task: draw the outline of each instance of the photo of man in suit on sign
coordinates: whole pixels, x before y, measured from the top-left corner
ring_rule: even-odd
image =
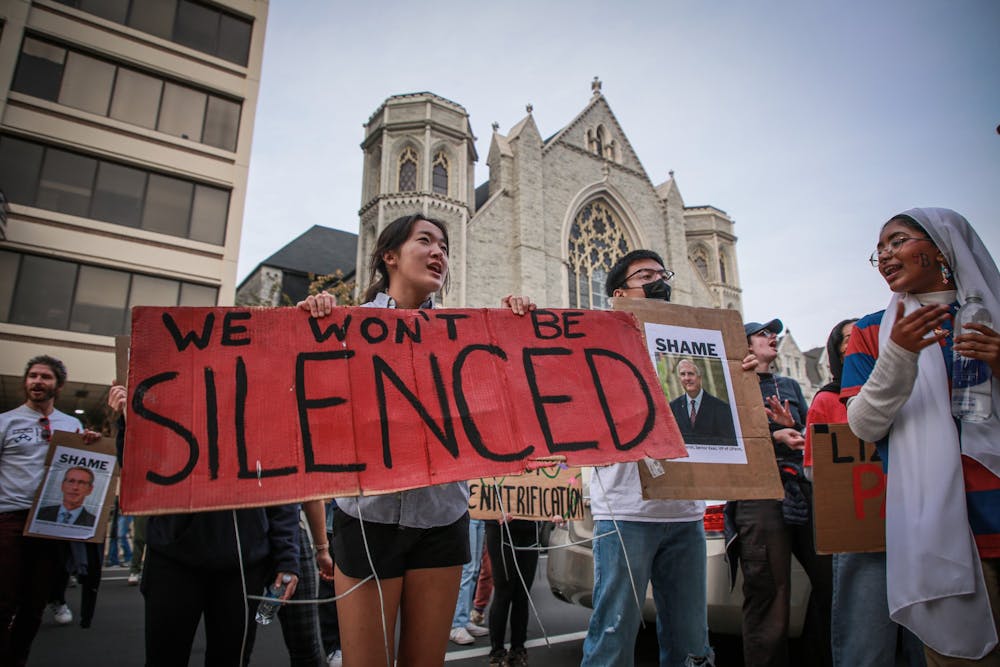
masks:
[[[88,511],[83,505],[84,501],[93,491],[94,483],[94,473],[85,467],[77,466],[66,469],[61,486],[63,497],[62,504],[45,506],[39,509],[36,516],[38,520],[81,526],[94,526],[97,517]]]
[[[723,445],[733,446],[737,444],[733,419],[730,404],[704,391],[702,385],[702,371],[692,359],[681,359],[675,367],[682,387],[685,393],[670,401],[670,407],[686,444]]]

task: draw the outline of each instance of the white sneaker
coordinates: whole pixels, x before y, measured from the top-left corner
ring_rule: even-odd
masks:
[[[489,635],[489,629],[483,626],[479,625],[469,622],[465,627],[465,629],[471,636],[476,637],[481,637]]]
[[[452,642],[461,645],[466,645],[474,643],[475,641],[474,637],[470,634],[466,628],[462,627],[456,627],[451,629],[449,637]]]
[[[328,667],[342,667],[343,663],[342,651],[338,649],[329,654],[327,658],[328,663]]]
[[[71,623],[73,619],[73,615],[71,611],[65,603],[60,605],[61,604],[50,603],[48,606],[53,613],[54,620],[57,624],[64,625]]]
[[[129,573],[127,581],[127,585],[132,586],[138,585],[140,581],[140,575],[136,573]]]

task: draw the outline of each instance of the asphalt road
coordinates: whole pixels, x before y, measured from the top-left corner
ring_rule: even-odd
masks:
[[[33,667],[61,667],[70,663],[75,667],[102,667],[143,664],[143,616],[142,597],[137,588],[126,585],[127,569],[107,568],[104,575],[92,628],[80,629],[76,617],[71,625],[59,626],[47,615],[35,641],[29,663]],[[529,624],[529,658],[534,665],[545,663],[549,667],[578,665],[582,656],[582,644],[591,610],[567,604],[554,598],[548,588],[544,561],[539,564],[531,594],[548,638],[548,648],[537,619],[532,618]],[[278,623],[259,629],[251,665],[287,665],[288,661]],[[470,647],[450,644],[446,662],[457,667],[486,665],[489,646],[488,638],[480,638]],[[637,666],[648,667],[656,665],[655,634],[648,632],[640,636]],[[200,628],[189,664],[196,666],[204,665],[204,638]],[[79,607],[79,587],[67,590],[68,602],[75,615]]]

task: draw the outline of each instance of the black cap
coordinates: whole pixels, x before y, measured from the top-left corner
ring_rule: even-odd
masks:
[[[763,324],[756,322],[748,322],[744,324],[745,334],[747,337],[751,336],[765,329],[770,331],[777,335],[781,333],[783,329],[783,323],[777,318]]]

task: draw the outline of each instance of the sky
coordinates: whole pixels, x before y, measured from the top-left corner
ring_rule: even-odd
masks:
[[[890,293],[868,261],[883,221],[913,206],[942,206],[958,210],[973,224],[996,259],[1000,254],[1000,4],[994,0],[852,0],[804,2],[793,0],[522,1],[349,2],[271,0],[269,10],[238,272],[241,281],[258,263],[316,223],[357,233],[361,193],[363,123],[390,95],[427,90],[465,106],[477,140],[476,184],[488,179],[486,160],[494,120],[505,135],[530,105],[543,138],[569,123],[588,103],[594,76],[654,185],[665,181],[672,169],[686,205],[714,205],[734,218],[745,320],[780,318],[803,350],[822,345],[838,320],[883,309]]]

